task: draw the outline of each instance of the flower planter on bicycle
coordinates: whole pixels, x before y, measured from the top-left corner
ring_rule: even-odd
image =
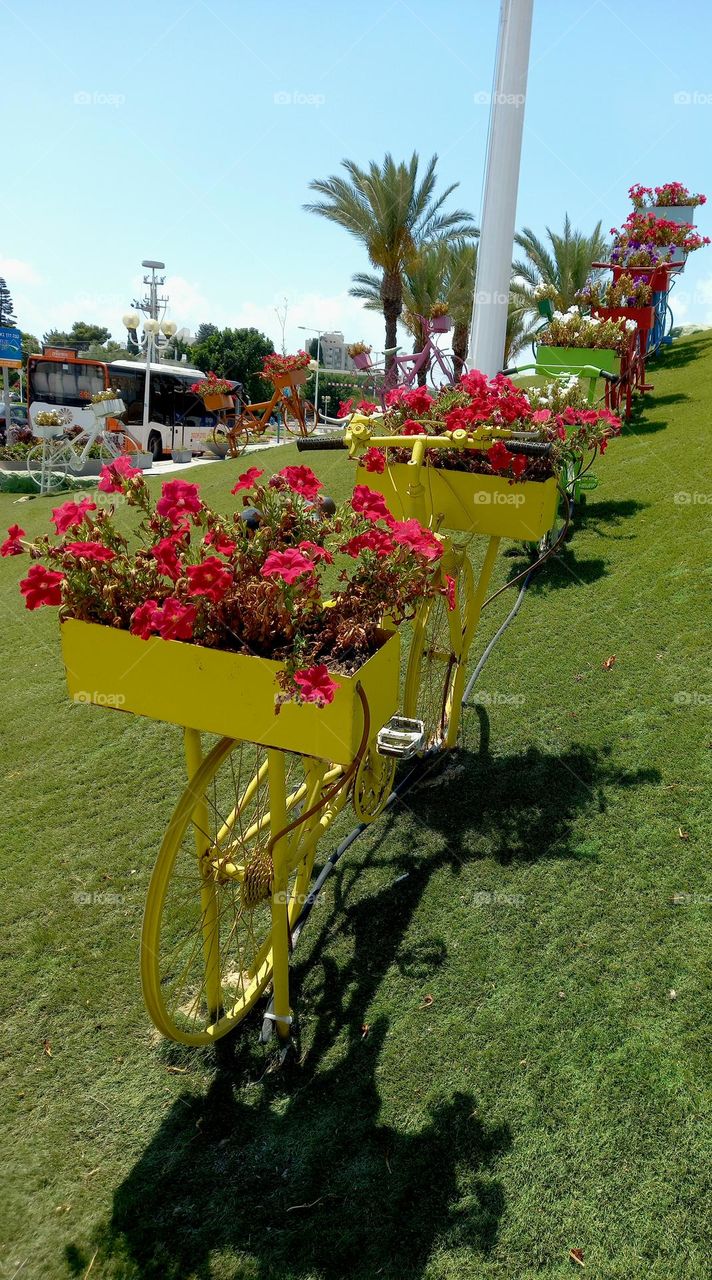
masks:
[[[213,435],[214,442],[227,448],[233,458],[243,453],[251,439],[259,439],[265,434],[275,414],[279,414],[286,430],[293,435],[305,436],[315,429],[317,417],[314,407],[300,396],[299,387],[304,385],[307,377],[309,357],[305,351],[292,356],[284,356],[274,353],[265,358],[263,365],[263,376],[273,384],[274,392],[270,399],[262,402],[241,403],[233,413],[222,415]],[[193,390],[198,390],[200,384],[196,384]]]
[[[358,821],[375,820],[389,798],[397,758],[456,745],[468,656],[504,527],[491,534],[477,582],[465,547],[424,527],[433,456],[472,463],[482,471],[460,477],[488,495],[539,491],[537,513],[528,498],[525,531],[516,502],[507,504],[506,532],[534,538],[552,515],[554,426],[538,425],[525,399],[497,384],[495,389],[500,406],[517,412],[508,425],[490,423],[428,434],[408,425],[407,404],[392,410],[384,427],[395,434],[375,437],[373,422],[361,418],[337,441],[299,441],[299,447],[346,447],[363,462],[365,478],[382,476],[389,455],[412,454],[403,520],[396,517],[373,484],[356,484],[350,504],[332,517],[318,478],[306,467],[286,467],[265,484],[257,467],[247,470],[233,487],[246,506],[228,520],[203,505],[196,485],[168,480],[154,508],[145,482],[123,458],[105,469],[99,486],[140,511],[145,544],[134,553],[108,512],[84,497],[52,512],[60,542],[35,544],[31,568],[20,586],[28,607],[62,605],[62,642],[72,698],[183,725],[189,780],[167,827],[151,878],[142,930],[141,973],[147,1009],[161,1033],[190,1045],[208,1044],[235,1028],[272,981],[274,1023],[283,1037],[291,1024],[288,969],[291,933],[307,896],[318,842],[350,799]],[[414,621],[405,677],[403,715],[399,717],[399,623]],[[22,530],[14,526],[1,554],[18,554],[25,549]],[[469,393],[452,391],[451,411],[471,402]],[[204,756],[202,733],[219,735]],[[329,599],[322,593],[323,574],[331,574]],[[432,509],[434,528],[445,515]],[[541,479],[524,479],[527,466]]]
[[[377,736],[399,707],[399,644],[396,625],[442,589],[441,542],[428,534],[385,524],[371,509],[366,516],[357,502],[333,518],[319,495],[323,485],[308,467],[286,467],[267,484],[256,467],[240,476],[233,492],[247,505],[228,522],[203,506],[196,485],[168,481],[155,507],[142,477],[123,458],[105,470],[99,486],[107,493],[120,493],[140,514],[145,545],[133,553],[110,513],[87,498],[55,508],[52,518],[61,541],[34,547],[48,563],[33,562],[21,586],[29,608],[62,604],[61,633],[69,690],[74,700],[183,725],[189,781],[165,833],[149,887],[142,937],[141,970],[147,1008],[162,1033],[189,1044],[208,1043],[234,1028],[272,979],[277,1027],[286,1035],[290,1020],[288,978],[289,930],[305,900],[317,843],[350,796],[361,821],[375,818],[390,792],[396,759],[377,753]],[[22,530],[13,526],[1,552],[10,556],[25,549]],[[338,578],[325,601],[321,583],[335,557]],[[385,554],[368,554],[369,539],[379,536],[389,544]],[[215,746],[203,757],[203,733],[219,735]]]

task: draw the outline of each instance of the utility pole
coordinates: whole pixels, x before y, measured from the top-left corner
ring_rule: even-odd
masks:
[[[492,378],[503,366],[523,128],[532,22],[533,0],[502,0],[501,6],[494,93],[491,102],[486,172],[468,361],[470,369],[478,369]]]

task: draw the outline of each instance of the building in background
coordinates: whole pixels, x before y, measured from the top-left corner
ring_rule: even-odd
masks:
[[[322,333],[319,344],[320,350],[320,365],[326,369],[340,371],[350,370],[353,366],[351,361],[347,354],[343,332],[337,331]]]

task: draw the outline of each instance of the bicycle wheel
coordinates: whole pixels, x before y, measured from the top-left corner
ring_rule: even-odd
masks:
[[[422,721],[424,726],[423,753],[436,751],[455,745],[459,723],[467,651],[471,638],[469,634],[474,587],[472,566],[466,553],[462,553],[458,564],[449,573],[455,580],[455,609],[451,611],[447,597],[441,593],[421,607],[416,620],[407,667],[404,700],[404,716]]]
[[[241,456],[244,452],[249,440],[247,423],[243,421],[245,415],[241,414],[225,422],[218,422],[212,430],[210,439],[216,450],[227,453],[234,458]]]
[[[160,1033],[188,1045],[208,1044],[228,1033],[248,1013],[271,979],[273,966],[271,874],[267,850],[270,834],[268,751],[249,743],[222,738],[204,760],[181,797],[167,829],[149,884],[141,939],[141,977],[146,1007]],[[313,854],[306,828],[291,835],[290,864],[294,862],[286,890],[286,918],[291,929],[307,892]],[[306,770],[300,756],[286,755],[286,807],[290,818],[296,817],[307,793]],[[196,836],[203,849],[199,858],[196,849]]]
[[[62,451],[54,455],[50,454],[45,458],[43,446],[38,444],[27,453],[27,469],[29,477],[40,491],[46,493],[56,492],[66,486],[67,461]]]
[[[316,425],[314,406],[295,395],[294,397],[282,397],[280,409],[285,429],[291,434],[297,436],[305,436],[313,433]]]

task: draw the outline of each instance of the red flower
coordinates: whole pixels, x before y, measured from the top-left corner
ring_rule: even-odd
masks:
[[[599,413],[599,420],[605,421],[611,426],[613,434],[619,434],[621,430],[621,419],[608,410],[601,410]]]
[[[388,510],[383,495],[365,485],[356,485],[353,492],[351,503],[353,510],[367,519],[374,521],[381,519],[390,522],[392,518]]]
[[[450,574],[445,574],[445,587],[441,588],[442,593],[446,596],[448,603],[448,610],[454,611],[456,604],[456,583],[454,578]]]
[[[356,535],[339,548],[343,553],[356,558],[365,550],[373,551],[379,556],[389,555],[394,550],[395,545],[391,536],[387,531],[376,528],[372,528],[361,534]]]
[[[386,408],[394,408],[399,406],[403,403],[406,392],[406,388],[402,387],[397,387],[387,393],[385,397],[385,404]]]
[[[413,412],[419,414],[427,413],[433,403],[433,398],[425,387],[419,386],[405,392],[402,397],[402,403]]]
[[[353,410],[353,397],[339,403],[337,416],[340,418],[350,415]]]
[[[133,467],[127,455],[122,455],[110,464],[102,467],[98,487],[100,491],[107,493],[123,492],[124,481],[141,474],[140,469]]]
[[[461,406],[457,406],[445,413],[444,418],[446,429],[450,431],[461,430],[467,430],[472,425],[473,417],[472,407],[465,408]]]
[[[303,466],[288,466],[282,469],[278,474],[285,479],[288,485],[293,491],[310,500],[316,497],[323,484],[309,467]]]
[[[549,421],[551,417],[551,411],[547,409],[538,409],[532,415],[532,422],[537,423],[545,423]]]
[[[163,607],[154,610],[153,619],[154,627],[164,640],[188,640],[192,638],[197,610],[195,606],[185,604],[173,596],[165,600]]]
[[[20,582],[20,591],[25,596],[27,609],[33,610],[44,605],[61,605],[61,584],[64,579],[64,573],[51,571],[36,563],[30,567],[27,577]]]
[[[366,471],[379,474],[384,472],[386,465],[386,458],[383,451],[374,447],[370,447],[362,456],[361,463]]]
[[[496,441],[487,452],[487,460],[494,471],[504,471],[510,466],[514,455],[506,448],[502,441]]]
[[[516,454],[512,456],[511,469],[512,473],[515,478],[520,478],[526,469],[527,464],[526,457],[520,454]]]
[[[202,506],[197,485],[178,480],[163,483],[161,498],[157,501],[156,510],[159,516],[167,518],[175,526],[179,525],[186,514],[196,514],[200,512]]]
[[[219,602],[233,583],[233,572],[216,556],[209,556],[200,564],[188,566],[186,574],[190,584],[190,594],[194,596],[204,596],[216,603]]]
[[[230,491],[233,495],[244,489],[251,489],[259,478],[264,474],[264,471],[255,467],[250,467],[247,471],[243,473],[238,477],[238,481]]]
[[[96,505],[87,498],[82,498],[79,502],[67,501],[60,507],[52,510],[51,520],[55,523],[57,534],[62,534],[71,528],[81,524],[87,511],[96,510]]]
[[[8,537],[0,546],[0,555],[4,557],[22,554],[24,549],[20,540],[25,535],[25,531],[17,524],[13,524],[8,529]]]
[[[78,541],[65,544],[63,550],[78,558],[99,563],[108,563],[116,557],[116,552],[97,541]]]
[[[129,629],[131,633],[147,640],[157,629],[156,616],[159,612],[157,601],[150,599],[138,606],[132,615]]]
[[[205,535],[204,542],[205,545],[214,547],[215,551],[222,555],[229,556],[235,551],[237,544],[229,538],[221,530],[211,530]]]
[[[403,423],[400,434],[407,436],[414,436],[427,434],[425,426],[413,419],[408,418]]]
[[[461,376],[460,385],[464,391],[472,397],[478,396],[487,391],[489,385],[488,380],[485,374],[478,370],[473,370]]]
[[[433,561],[441,557],[443,553],[443,546],[436,536],[421,526],[418,520],[413,519],[401,522],[395,522],[392,527],[392,535],[394,540],[401,545],[408,547],[414,552],[421,555],[428,561]]]
[[[294,548],[283,551],[274,551],[269,553],[261,570],[261,577],[278,577],[288,584],[295,582],[300,576],[313,571],[313,566],[310,560]]]
[[[299,688],[301,697],[304,701],[316,703],[320,707],[332,702],[339,683],[331,678],[325,665],[320,664],[309,668],[300,669],[294,672],[294,682]]]
[[[361,400],[356,407],[358,412],[367,415],[374,413],[378,407],[376,403],[365,400]]]
[[[322,559],[325,563],[333,563],[333,556],[325,547],[308,540],[298,543],[298,549],[311,559],[314,562]]]
[[[180,577],[182,571],[175,537],[167,537],[162,539],[151,549],[151,553],[156,561],[159,572],[175,581]]]

